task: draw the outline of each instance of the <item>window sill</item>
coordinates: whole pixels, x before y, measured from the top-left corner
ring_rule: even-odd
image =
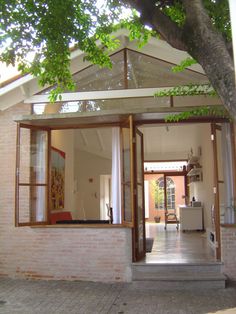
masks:
[[[32,228],[100,228],[98,229],[102,228],[104,229],[111,228],[126,228],[128,227],[122,224],[53,224],[51,225],[39,225],[29,226]]]

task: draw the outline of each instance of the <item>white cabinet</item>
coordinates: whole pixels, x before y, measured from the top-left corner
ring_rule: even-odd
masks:
[[[180,228],[182,231],[189,230],[203,230],[202,211],[202,207],[193,207],[183,206],[179,206],[179,212]]]

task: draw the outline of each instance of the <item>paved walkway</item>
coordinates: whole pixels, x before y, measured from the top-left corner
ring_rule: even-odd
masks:
[[[215,313],[236,314],[236,287],[234,286],[219,290],[186,291],[184,290],[172,291],[134,290],[131,284],[108,284],[89,282],[44,281],[15,280],[6,278],[0,278],[0,313],[16,314],[51,314],[55,313],[82,314],[110,313],[124,314],[128,313],[139,314],[197,314]]]

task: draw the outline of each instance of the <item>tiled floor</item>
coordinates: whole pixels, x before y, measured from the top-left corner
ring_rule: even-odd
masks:
[[[146,238],[154,238],[154,242],[152,252],[146,254],[145,263],[193,263],[212,262],[216,261],[214,255],[212,248],[207,244],[206,234],[202,232],[189,231],[187,232],[177,231],[175,225],[167,225],[167,230],[164,230],[164,223],[146,223]]]

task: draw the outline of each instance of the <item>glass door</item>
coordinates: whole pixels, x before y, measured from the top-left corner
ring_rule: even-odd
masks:
[[[135,164],[134,171],[134,186],[135,220],[134,236],[135,240],[135,261],[138,261],[145,257],[146,251],[145,225],[145,219],[144,196],[144,169],[143,146],[143,134],[137,129],[135,129],[134,136],[134,166]]]

